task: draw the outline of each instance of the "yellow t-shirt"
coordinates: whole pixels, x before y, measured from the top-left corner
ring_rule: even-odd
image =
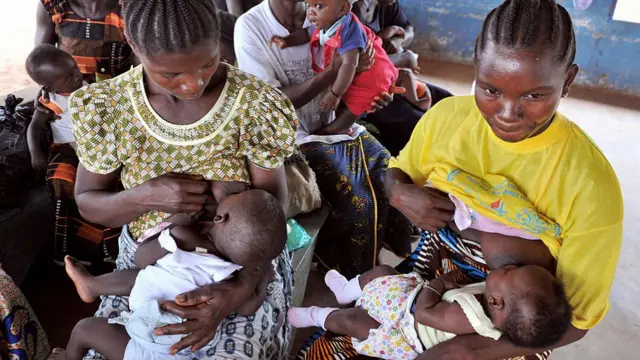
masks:
[[[557,276],[563,283],[574,313],[572,324],[579,329],[589,329],[598,323],[609,310],[608,299],[619,255],[622,235],[623,203],[620,187],[616,176],[608,161],[591,139],[576,125],[558,112],[549,128],[539,135],[517,143],[507,143],[495,136],[477,108],[472,96],[450,98],[442,101],[425,115],[417,125],[409,142],[396,159],[391,159],[389,167],[400,169],[410,176],[415,184],[424,185],[428,180],[439,189],[454,195],[481,214],[502,223],[522,229],[541,238],[557,261]]]

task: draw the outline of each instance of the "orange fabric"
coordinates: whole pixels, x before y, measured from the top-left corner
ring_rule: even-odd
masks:
[[[52,111],[57,115],[60,116],[63,112],[62,108],[59,105],[52,101],[47,101],[46,103],[42,97],[40,97],[39,102],[44,106]]]
[[[114,13],[111,13],[105,17],[105,21],[104,24],[112,26],[117,27],[124,30],[125,26],[123,18]]]
[[[427,85],[424,83],[418,81],[416,84],[416,90],[418,99],[421,99],[425,97],[426,95],[427,89]]]
[[[95,57],[73,56],[73,57],[77,64],[79,69],[82,74],[92,74],[96,73],[97,69],[97,58]]]
[[[49,166],[55,166],[55,169],[49,179],[63,180],[71,183],[75,182],[76,175],[76,171],[77,171],[76,167],[69,164],[52,162]]]

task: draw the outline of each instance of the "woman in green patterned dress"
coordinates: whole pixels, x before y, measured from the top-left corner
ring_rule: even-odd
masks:
[[[119,241],[118,270],[132,268],[137,240],[144,231],[159,224],[172,214],[188,214],[201,211],[212,201],[210,180],[243,182],[272,193],[284,204],[287,196],[283,165],[284,158],[293,153],[294,143],[295,113],[289,100],[278,90],[220,61],[220,30],[215,8],[211,0],[184,0],[179,2],[167,0],[124,0],[122,10],[128,40],[142,64],[117,78],[91,85],[74,93],[69,101],[80,162],[76,187],[76,198],[82,215],[91,221],[109,226],[125,226]],[[287,253],[283,252],[282,256],[274,261],[275,279],[269,287],[267,301],[254,316],[244,317],[233,314],[234,310],[246,300],[260,278],[253,269],[243,269],[234,279],[197,289],[161,306],[166,310],[184,318],[185,322],[157,329],[156,334],[186,334],[185,338],[173,347],[178,350],[188,347],[205,350],[209,357],[223,356],[236,359],[279,359],[284,357],[290,333],[284,318],[289,305],[292,285],[292,272]],[[111,317],[128,308],[126,299],[112,296],[104,299],[96,316]],[[119,179],[126,190],[117,192],[116,187]]]

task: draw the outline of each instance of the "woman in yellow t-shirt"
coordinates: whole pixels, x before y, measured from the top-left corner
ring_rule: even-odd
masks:
[[[402,212],[417,226],[425,230],[423,251],[429,252],[435,275],[459,267],[472,279],[479,282],[491,267],[508,263],[548,265],[551,258],[552,269],[563,283],[573,310],[572,326],[555,348],[567,345],[580,339],[605,316],[609,308],[608,299],[621,246],[623,211],[622,195],[616,176],[608,161],[586,134],[556,110],[561,98],[567,95],[578,71],[575,59],[575,36],[570,16],[563,7],[550,0],[509,0],[494,10],[486,18],[475,48],[476,81],[475,96],[445,99],[428,112],[417,126],[408,145],[390,164],[386,184],[391,204]],[[502,339],[497,341],[474,335],[464,335],[443,343],[423,353],[422,359],[459,358],[492,359],[531,355],[546,349],[520,349]],[[543,241],[533,242],[484,233],[478,239],[470,239],[449,227],[454,207],[446,194],[454,195],[480,214],[500,222],[529,232]],[[425,189],[427,180],[439,190]]]

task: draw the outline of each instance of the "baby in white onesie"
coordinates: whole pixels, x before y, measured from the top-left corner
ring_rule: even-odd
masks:
[[[248,316],[254,314],[265,300],[267,285],[274,275],[270,262],[283,252],[287,236],[285,215],[279,201],[263,190],[248,190],[225,198],[218,204],[212,227],[198,231],[194,226],[169,226],[158,235],[151,237],[139,246],[135,253],[136,270],[116,272],[95,277],[70,258],[65,259],[67,270],[83,300],[90,303],[102,295],[129,296],[129,306],[131,311],[113,319],[91,318],[92,331],[73,331],[66,353],[66,359],[81,359],[88,349],[94,349],[101,353],[114,353],[113,349],[120,348],[124,359],[183,359],[206,358],[206,354],[193,353],[188,348],[176,354],[170,354],[170,347],[181,340],[182,335],[155,336],[154,329],[169,324],[181,323],[184,319],[160,309],[160,301],[174,300],[177,295],[226,279],[244,267],[259,267],[264,275],[258,284],[254,296],[236,311],[240,314]]]

